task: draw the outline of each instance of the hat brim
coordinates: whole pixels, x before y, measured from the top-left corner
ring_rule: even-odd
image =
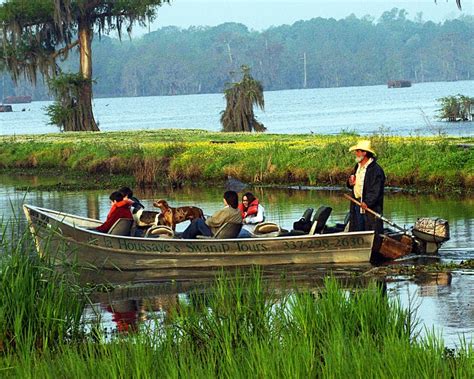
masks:
[[[358,150],[369,152],[373,154],[375,156],[377,155],[375,151],[371,149],[364,148],[358,145],[353,145],[355,146],[350,147],[349,152],[352,152]]]

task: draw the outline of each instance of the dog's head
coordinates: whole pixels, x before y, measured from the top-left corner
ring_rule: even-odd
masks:
[[[164,212],[170,208],[168,203],[166,200],[162,199],[154,201],[153,206],[158,208],[163,212]]]

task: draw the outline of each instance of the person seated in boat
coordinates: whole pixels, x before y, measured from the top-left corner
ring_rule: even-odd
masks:
[[[200,218],[194,219],[188,227],[182,234],[182,239],[194,239],[199,235],[208,237],[212,237],[224,224],[229,223],[242,224],[242,216],[238,208],[238,194],[233,191],[228,191],[224,193],[223,199],[224,203],[224,208],[216,212],[205,220]]]
[[[371,142],[367,141],[361,141],[356,145],[351,147],[349,151],[354,153],[357,164],[347,182],[348,187],[352,190],[353,197],[361,203],[360,207],[351,202],[349,231],[368,231],[372,230],[376,231],[377,241],[379,235],[383,233],[383,222],[365,210],[368,208],[383,215],[384,193],[385,181],[386,177],[384,172],[377,162],[376,153],[372,147]]]
[[[105,222],[100,226],[94,229],[95,230],[102,233],[108,233],[109,231],[116,222],[117,221],[122,218],[129,219],[133,219],[133,217],[130,208],[130,200],[124,200],[124,197],[122,193],[117,191],[112,193],[109,198],[111,202],[111,208],[108,214]]]
[[[257,224],[264,222],[265,218],[265,211],[264,207],[260,203],[259,201],[252,193],[248,192],[243,195],[241,204],[239,204],[239,211],[241,212],[243,225],[242,229],[238,237],[241,238],[250,238],[254,231]]]
[[[124,196],[124,200],[128,202],[130,205],[131,210],[133,214],[135,214],[140,210],[145,208],[143,204],[135,197],[132,190],[128,187],[123,187],[117,192],[119,192]]]

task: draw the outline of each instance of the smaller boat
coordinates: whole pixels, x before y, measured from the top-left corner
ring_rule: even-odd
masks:
[[[0,113],[6,113],[13,112],[12,106],[10,105],[0,105]]]
[[[408,80],[389,80],[387,84],[388,88],[408,88],[412,86],[412,82]]]

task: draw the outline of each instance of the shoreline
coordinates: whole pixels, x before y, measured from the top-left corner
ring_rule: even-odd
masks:
[[[222,185],[229,176],[253,186],[299,189],[321,187],[344,187],[345,180],[354,166],[353,156],[347,150],[360,139],[370,138],[379,156],[379,162],[386,172],[387,186],[411,193],[470,194],[474,193],[474,137],[398,137],[383,135],[361,136],[349,133],[337,135],[311,135],[220,133],[197,130],[170,129],[151,131],[83,133],[12,136],[0,136],[0,174],[19,175],[58,175],[58,184],[52,187],[87,189],[105,188],[108,184],[114,188],[116,182],[125,180],[135,186],[149,187],[205,184]]]

